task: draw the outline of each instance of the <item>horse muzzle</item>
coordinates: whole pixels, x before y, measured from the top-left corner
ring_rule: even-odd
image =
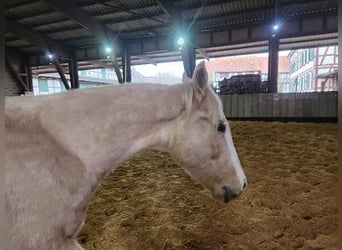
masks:
[[[238,196],[238,194],[235,194],[228,186],[224,186],[222,187],[223,193],[224,202],[227,203],[232,200]]]

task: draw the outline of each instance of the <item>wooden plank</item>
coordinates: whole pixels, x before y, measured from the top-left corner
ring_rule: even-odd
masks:
[[[244,107],[245,111],[244,112],[246,118],[251,117],[251,94],[246,94],[245,96],[245,100]]]
[[[238,112],[239,106],[238,99],[238,95],[232,95],[231,98],[232,100],[231,105],[232,109],[232,113],[231,116],[234,117],[238,117]]]
[[[258,117],[259,113],[259,103],[258,98],[259,100],[259,94],[252,94],[251,97],[251,117]]]
[[[327,95],[323,92],[320,92],[319,95],[319,113],[320,117],[327,117],[328,115],[328,99]]]
[[[220,95],[221,101],[222,101],[223,109],[224,113],[226,117],[231,117],[231,99],[230,95]]]
[[[311,105],[311,109],[312,117],[319,117],[319,93],[315,92],[314,93],[310,93],[310,97],[312,101]]]
[[[327,115],[330,117],[337,117],[337,102],[338,104],[337,97],[337,92],[327,92],[328,104],[328,111]]]
[[[273,115],[273,97],[274,93],[266,93],[261,95],[265,96],[264,97],[264,109],[265,107],[264,113],[264,117],[272,117]]]
[[[288,117],[288,99],[289,99],[291,94],[285,95],[287,94],[282,94],[280,100],[279,105],[280,103],[279,107],[280,111],[280,117]]]
[[[312,117],[312,101],[311,97],[309,93],[304,93],[301,95],[302,101],[302,117]]]
[[[246,95],[242,94],[243,95],[238,95],[238,117],[246,117],[245,114],[245,103]]]
[[[272,116],[275,117],[280,117],[280,102],[281,94],[277,93],[275,93],[272,95],[273,101]]]
[[[298,94],[294,93],[283,94],[283,99],[284,99],[282,103],[283,107],[282,108],[282,113],[281,115],[285,117],[296,117],[296,99],[297,95]]]
[[[302,117],[303,115],[303,93],[295,93],[295,117]]]
[[[265,94],[260,93],[259,95],[258,93],[258,111],[259,109],[257,116],[261,117],[265,117],[266,109],[265,96],[266,98]]]

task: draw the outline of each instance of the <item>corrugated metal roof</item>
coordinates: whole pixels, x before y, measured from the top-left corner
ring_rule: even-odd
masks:
[[[313,14],[321,12],[330,12],[338,9],[335,1],[324,0],[326,1],[313,2],[309,4],[311,5],[306,5],[302,3],[296,3],[292,5],[284,6],[285,7],[281,8],[281,12],[280,15],[285,17],[292,16],[304,15]]]
[[[231,25],[235,25],[245,23],[258,22],[270,19],[271,10],[260,10],[262,11],[257,11],[251,12],[247,14],[243,13],[236,15],[220,16],[222,17],[211,18],[210,20],[204,19],[197,20],[196,24],[195,24],[198,29],[203,30],[211,30],[213,29]]]
[[[48,24],[38,26],[32,29],[43,33],[49,34],[49,32],[53,31],[55,32],[59,30],[64,30],[81,28],[81,26],[75,22],[71,20],[68,20],[64,21]]]
[[[65,18],[65,16],[58,12],[53,11],[48,13],[37,15],[35,15],[19,19],[18,22],[28,26],[30,27],[32,26],[34,27],[47,24],[48,23],[57,23],[63,20],[69,20]]]
[[[151,17],[151,16],[155,16],[164,15],[164,14],[158,7],[154,6],[146,6],[148,7],[139,8],[129,11],[131,12],[123,11],[116,11],[114,12],[96,16],[97,19],[103,21],[107,23],[112,22],[113,24],[117,22],[126,21],[133,19],[144,18],[144,16]]]
[[[120,36],[124,39],[140,39],[159,35],[172,37],[176,29],[172,24],[172,20],[156,0],[64,0],[70,1],[92,18],[100,22],[114,32],[120,32]],[[200,32],[222,30],[258,22],[268,23],[272,21],[274,15],[276,0],[233,0],[229,1],[221,0],[176,0],[171,2],[183,18],[186,25],[190,25],[193,30]],[[57,40],[68,46],[76,48],[93,45],[99,42],[97,37],[91,32],[66,15],[54,9],[43,0],[5,0],[5,13],[6,17],[19,23],[52,39]],[[278,0],[278,17],[288,19],[299,16],[309,16],[319,13],[329,14],[336,13],[338,0]],[[5,36],[6,46],[20,47],[22,51],[34,51],[30,44],[9,32]],[[219,47],[217,50],[208,50],[213,56],[229,54],[229,48]],[[258,50],[268,45],[260,44],[259,49],[250,47],[249,51]],[[235,52],[241,48],[234,48]],[[179,56],[169,55],[173,58]],[[158,56],[167,56],[163,54]]]
[[[9,41],[5,44],[7,44],[7,46],[14,47],[24,46],[28,46],[31,44],[25,40],[21,39],[16,39],[18,40]]]
[[[226,15],[243,12],[271,8],[274,2],[270,0],[257,0],[255,1],[243,0],[241,1],[233,1],[224,3],[212,4],[208,4],[201,7],[189,9],[182,12],[185,19],[190,19],[196,16],[199,18],[205,18]]]
[[[35,1],[31,3],[26,5],[21,5],[15,8],[13,8],[6,10],[6,16],[9,17],[19,19],[27,17],[30,17],[42,14],[45,14],[54,11],[52,8],[43,2],[42,1],[38,1],[38,2]]]
[[[56,40],[62,40],[66,38],[66,37],[69,39],[78,38],[87,36],[91,36],[92,34],[89,30],[82,28],[78,28],[80,29],[75,29],[63,31],[49,33],[49,37],[50,37]]]

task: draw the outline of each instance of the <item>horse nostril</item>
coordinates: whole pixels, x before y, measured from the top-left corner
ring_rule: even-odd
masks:
[[[231,200],[235,198],[237,195],[234,193],[233,192],[229,187],[225,186],[222,187],[223,191],[224,202],[227,203]]]
[[[243,187],[243,189],[245,189],[247,184],[245,180],[244,182]]]

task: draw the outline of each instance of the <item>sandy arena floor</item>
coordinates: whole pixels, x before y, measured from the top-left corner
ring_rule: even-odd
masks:
[[[165,249],[287,249],[334,249],[337,241],[337,185],[338,179],[337,124],[313,124],[246,122],[230,122],[238,153],[245,170],[249,184],[247,190],[236,200],[226,205],[213,199],[200,187],[193,184],[188,176],[172,160],[167,154],[154,151],[144,152],[127,162],[102,182],[89,208],[86,223],[78,239],[86,249],[123,249],[128,250]]]

